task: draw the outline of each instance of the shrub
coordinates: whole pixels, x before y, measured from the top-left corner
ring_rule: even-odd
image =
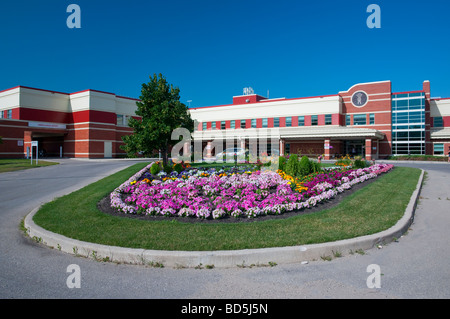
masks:
[[[159,163],[160,162],[155,162],[151,165],[150,169],[150,173],[153,175],[157,175],[161,170],[161,167]]]
[[[287,160],[286,159],[284,156],[279,156],[278,165],[278,169],[284,171],[285,171],[286,165]]]
[[[365,161],[366,160],[356,159],[353,164],[353,168],[357,169],[361,168],[365,168],[367,165]]]
[[[167,164],[165,165],[164,165],[163,169],[165,173],[170,174],[173,170],[173,169],[172,165],[168,164]]]
[[[293,176],[297,176],[299,173],[299,165],[298,156],[295,154],[291,154],[285,166],[285,171],[288,175]]]
[[[183,170],[183,165],[180,163],[176,163],[178,164],[175,164],[173,168],[178,174],[182,172]]]
[[[311,164],[311,162],[307,156],[303,156],[300,161],[299,168],[299,173],[304,176],[305,176],[311,173],[312,169]]]
[[[310,161],[311,167],[311,172],[314,173],[321,172],[323,171],[321,166],[320,163],[314,162],[315,161]]]

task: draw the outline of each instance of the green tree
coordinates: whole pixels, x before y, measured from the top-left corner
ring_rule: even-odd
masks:
[[[168,83],[165,77],[161,74],[150,76],[150,82],[142,84],[140,101],[136,103],[137,107],[136,115],[141,119],[130,118],[128,125],[135,130],[133,134],[121,137],[125,144],[120,147],[127,152],[128,156],[136,156],[136,154],[141,153],[145,156],[150,156],[156,151],[160,150],[162,155],[164,165],[168,164],[168,155],[171,147],[180,141],[170,139],[172,132],[177,128],[184,128],[192,132],[194,127],[194,123],[186,105],[180,102],[179,88]]]

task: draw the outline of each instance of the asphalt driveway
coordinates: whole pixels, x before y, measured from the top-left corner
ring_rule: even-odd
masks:
[[[40,245],[23,236],[19,228],[20,220],[36,206],[68,193],[101,178],[135,163],[134,161],[85,161],[65,159],[58,165],[23,171],[0,174],[0,298],[181,298],[406,298],[450,298],[450,269],[448,265],[450,258],[450,231],[450,164],[400,163],[396,165],[419,167],[425,169],[427,173],[415,219],[408,233],[398,240],[383,247],[329,261],[317,260],[302,264],[278,265],[274,267],[231,268],[227,269],[187,269],[155,268],[100,262],[72,256]],[[68,288],[67,281],[69,276],[68,265],[78,264],[80,272],[80,288]],[[380,270],[380,288],[368,288],[368,265],[377,265]]]

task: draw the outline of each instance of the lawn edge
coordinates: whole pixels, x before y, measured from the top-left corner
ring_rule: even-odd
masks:
[[[152,266],[156,265],[175,268],[192,268],[204,265],[213,265],[217,268],[227,268],[241,266],[298,263],[305,261],[319,260],[325,257],[332,258],[338,254],[342,256],[371,249],[378,245],[385,245],[399,238],[408,230],[414,219],[415,210],[422,186],[425,171],[421,169],[419,180],[402,217],[398,220],[396,224],[388,229],[374,234],[331,242],[296,246],[233,250],[201,251],[169,251],[119,247],[92,243],[72,239],[46,230],[34,223],[33,216],[39,211],[40,207],[34,209],[24,218],[24,226],[26,234],[35,241],[68,254],[89,258],[98,261],[110,261],[118,263],[147,265]]]

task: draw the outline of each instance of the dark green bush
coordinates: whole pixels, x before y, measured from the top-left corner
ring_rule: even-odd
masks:
[[[283,171],[285,171],[286,165],[287,160],[286,159],[284,156],[279,156],[278,166],[278,170],[279,169]]]
[[[178,164],[175,164],[173,168],[178,174],[182,172],[183,171],[183,167],[181,163],[176,163]]]
[[[310,173],[314,173],[321,172],[323,171],[321,166],[320,163],[312,161],[310,161],[311,166],[311,170]]]
[[[150,168],[150,172],[152,175],[156,175],[161,171],[161,167],[159,163],[154,163]]]
[[[300,161],[299,168],[299,174],[305,176],[311,173],[312,171],[311,162],[307,156],[303,156]]]
[[[293,176],[293,177],[298,175],[299,173],[299,165],[298,156],[295,154],[291,154],[285,166],[285,171],[288,175]]]
[[[163,169],[165,173],[170,174],[173,170],[173,169],[172,165],[167,164],[165,165],[164,165]]]
[[[357,169],[361,168],[365,168],[367,165],[366,161],[364,160],[356,159],[353,164],[353,168]]]

